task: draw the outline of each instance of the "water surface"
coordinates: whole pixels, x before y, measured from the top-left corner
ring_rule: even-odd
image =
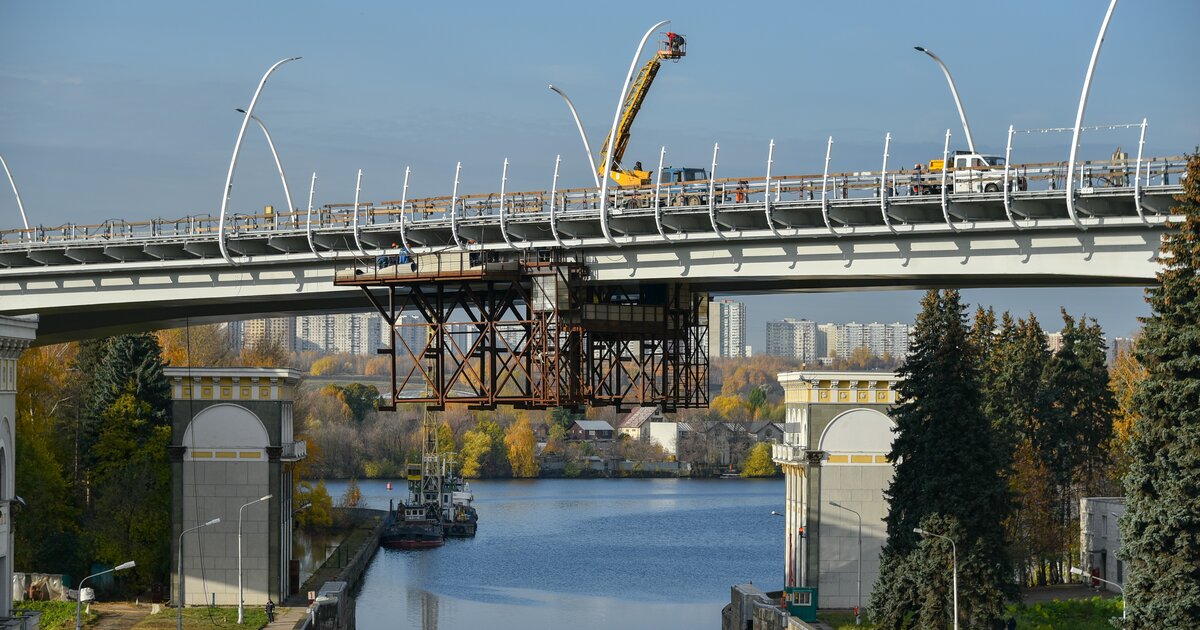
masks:
[[[527,630],[533,628],[608,629],[612,628],[683,629],[720,627],[720,609],[728,602],[730,584],[751,580],[769,591],[781,585],[783,519],[769,514],[783,507],[782,480],[599,479],[591,480],[471,481],[480,518],[478,535],[473,539],[451,539],[439,549],[408,551],[380,549],[368,570],[358,593],[357,623],[362,630],[399,628]],[[400,499],[404,482],[393,481],[393,492],[386,491],[386,480],[360,482],[365,506],[387,508],[389,496]],[[327,485],[335,500],[344,490],[345,483],[331,482]]]

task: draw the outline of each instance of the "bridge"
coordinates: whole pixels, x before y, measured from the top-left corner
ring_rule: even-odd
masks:
[[[771,177],[710,179],[612,190],[602,204],[596,188],[482,194],[332,205],[289,212],[232,215],[222,231],[217,217],[205,216],[0,231],[0,314],[40,314],[39,343],[195,322],[265,315],[370,308],[353,289],[333,285],[334,268],[389,254],[447,251],[508,252],[547,250],[571,251],[588,267],[590,283],[687,282],[695,291],[727,293],[947,286],[1137,285],[1153,279],[1161,234],[1185,164],[1183,157],[1083,162],[1079,186],[1070,197],[1062,189],[1066,163],[992,166],[936,173],[886,170]]]

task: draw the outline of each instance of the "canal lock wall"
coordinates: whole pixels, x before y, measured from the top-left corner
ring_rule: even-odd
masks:
[[[355,523],[354,527],[334,552],[316,572],[299,595],[307,596],[309,586],[317,586],[306,616],[294,626],[294,630],[351,630],[355,628],[355,602],[352,594],[377,551],[384,526],[386,511],[366,508],[338,508],[334,511],[346,522]],[[324,580],[318,585],[314,584],[318,580]]]

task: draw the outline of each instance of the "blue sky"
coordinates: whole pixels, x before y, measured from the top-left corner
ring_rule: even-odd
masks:
[[[272,77],[257,108],[278,144],[297,204],[304,201],[311,172],[318,172],[317,204],[352,200],[356,169],[364,169],[363,199],[397,199],[405,166],[413,167],[413,195],[449,194],[456,161],[462,160],[464,192],[498,189],[502,159],[510,159],[510,190],[548,188],[555,154],[563,155],[564,186],[591,182],[584,156],[566,108],[545,86],[552,82],[571,94],[596,145],[603,139],[636,41],[655,20],[666,19],[689,40],[689,57],[663,69],[636,125],[627,157],[651,162],[663,144],[673,164],[707,164],[713,142],[721,142],[721,172],[754,174],[763,171],[768,140],[776,140],[775,173],[818,172],[827,135],[835,135],[833,168],[876,168],[887,131],[891,131],[893,164],[915,163],[940,154],[945,128],[962,140],[957,117],[940,71],[911,47],[921,43],[941,55],[955,74],[980,149],[1002,152],[1007,129],[1071,125],[1087,60],[1107,3],[1102,0],[963,2],[948,11],[946,2],[692,2],[683,4],[532,2],[513,3],[275,2],[0,2],[0,149],[16,175],[32,222],[51,225],[215,212],[240,118],[232,110],[246,105],[261,73],[282,56],[304,56]],[[1149,121],[1148,154],[1180,154],[1200,143],[1200,77],[1188,69],[1200,55],[1200,3],[1193,0],[1127,0],[1117,7],[1096,75],[1086,121],[1092,124]],[[910,319],[917,305],[914,292],[749,297],[752,344],[761,347],[764,321],[785,316],[858,321]],[[1145,311],[1139,289],[971,291],[968,298],[1056,321],[1058,305],[1094,315],[1115,334],[1128,334]],[[231,205],[237,212],[284,203],[265,142],[249,134],[240,162]],[[1023,136],[1013,161],[1065,160],[1069,135]],[[1082,156],[1107,156],[1115,146],[1136,147],[1136,131],[1085,134]],[[0,225],[19,225],[14,200],[0,193]]]

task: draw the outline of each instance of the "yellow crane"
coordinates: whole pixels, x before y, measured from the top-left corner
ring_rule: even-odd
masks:
[[[655,55],[642,67],[625,99],[616,132],[616,140],[613,151],[611,177],[620,186],[646,185],[651,182],[651,172],[639,169],[623,169],[621,165],[622,158],[629,142],[632,125],[649,91],[663,60],[677,61],[686,55],[686,42],[683,36],[669,31]],[[600,150],[598,166],[598,174],[603,177],[604,162],[613,136],[607,136]]]

